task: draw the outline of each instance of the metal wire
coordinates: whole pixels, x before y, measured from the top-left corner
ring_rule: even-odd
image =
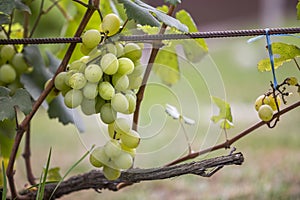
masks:
[[[167,34],[145,35],[141,35],[119,36],[118,39],[120,41],[133,41],[137,42],[138,41],[142,42],[144,41],[167,40],[192,39],[203,38],[217,38],[238,37],[251,36],[266,35],[266,29],[251,29],[249,30],[236,30],[220,31],[198,32],[191,33],[173,34]],[[0,44],[47,44],[70,43],[81,43],[82,41],[80,37],[76,37],[72,38],[34,38],[12,39],[0,39]],[[290,34],[300,33],[300,27],[294,27],[292,28],[270,28],[268,33],[269,35]]]

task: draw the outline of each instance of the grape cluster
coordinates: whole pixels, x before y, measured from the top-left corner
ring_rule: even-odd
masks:
[[[275,98],[274,99],[274,95],[272,93],[268,95],[262,95],[257,98],[255,102],[255,108],[258,113],[259,118],[263,121],[267,121],[266,122],[270,121],[273,117],[274,111],[278,110],[277,109],[277,105],[280,106],[281,102],[281,100],[279,96],[277,94]],[[277,100],[277,104],[276,106],[276,102]],[[276,97],[276,101],[275,99]]]
[[[55,88],[60,91],[64,97],[64,102],[67,107],[72,108],[80,107],[83,113],[87,115],[99,114],[103,123],[107,124],[110,140],[102,147],[96,147],[90,155],[90,161],[93,166],[98,167],[103,167],[103,172],[106,178],[110,180],[117,179],[120,175],[120,170],[127,169],[132,166],[136,148],[140,141],[140,137],[138,133],[130,128],[130,122],[125,118],[118,117],[118,113],[127,114],[131,114],[135,111],[136,105],[136,93],[142,82],[142,77],[143,69],[139,62],[142,55],[142,48],[139,44],[133,43],[123,43],[119,42],[109,43],[105,41],[98,45],[102,38],[101,33],[97,30],[92,29],[85,32],[82,37],[81,51],[85,56],[71,63],[67,67],[67,71],[59,73],[56,77],[54,81]],[[104,17],[101,28],[108,34],[112,34],[116,33],[116,29],[107,25]]]
[[[22,85],[20,82],[20,78],[21,74],[25,73],[30,72],[31,68],[29,66],[26,62],[22,53],[17,52],[17,48],[15,46],[11,45],[2,45],[4,46],[0,46],[0,86],[2,86],[6,87],[10,89],[12,93],[18,88],[22,87]],[[0,33],[0,39],[5,39],[7,38],[4,32],[2,30]]]

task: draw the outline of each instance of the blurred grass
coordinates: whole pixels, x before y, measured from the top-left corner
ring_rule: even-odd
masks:
[[[251,44],[246,44],[246,38],[240,39],[226,39],[208,40],[210,53],[204,66],[200,66],[183,70],[184,78],[180,84],[173,86],[171,90],[157,83],[157,78],[154,74],[151,78],[152,83],[146,92],[146,99],[143,103],[143,108],[144,113],[141,117],[141,132],[143,139],[137,155],[136,167],[152,167],[162,165],[175,159],[186,152],[186,142],[178,123],[164,114],[164,106],[167,102],[179,107],[183,114],[196,120],[198,125],[191,127],[186,127],[189,136],[193,142],[193,149],[198,150],[220,142],[224,142],[224,136],[217,126],[210,123],[210,117],[217,112],[216,108],[210,104],[210,94],[224,96],[231,103],[235,127],[227,133],[231,137],[258,121],[257,114],[254,110],[253,105],[256,98],[268,89],[272,74],[267,72],[261,73],[256,70],[256,63],[261,59],[267,57],[267,53],[264,48],[264,40]],[[277,126],[271,130],[265,126],[253,132],[233,145],[245,155],[245,163],[241,166],[232,166],[226,167],[210,178],[205,178],[188,175],[167,180],[139,183],[117,192],[105,191],[99,194],[92,190],[79,192],[66,196],[61,199],[106,199],[110,200],[143,199],[280,199],[300,199],[300,162],[299,127],[300,117],[298,108],[283,116]],[[62,174],[71,166],[94,144],[103,145],[107,138],[106,129],[99,121],[98,116],[84,118],[87,129],[86,133],[80,135],[72,125],[63,126],[55,120],[49,120],[42,109],[32,123],[32,152],[33,170],[36,175],[40,173],[47,158],[47,153],[52,146],[52,154],[51,167],[60,166]],[[300,74],[292,62],[277,70],[278,79],[282,81],[287,75]],[[16,175],[19,183],[26,183],[23,161],[20,157],[17,164],[18,168]],[[220,72],[224,85],[210,86],[215,81],[220,81],[218,75],[204,76],[215,72],[201,71],[211,68]],[[72,174],[83,173],[92,169],[87,160],[72,172]],[[207,156],[226,155],[228,151],[220,150]],[[298,100],[299,95],[288,99],[288,103]],[[297,43],[293,39],[283,38],[285,40]]]

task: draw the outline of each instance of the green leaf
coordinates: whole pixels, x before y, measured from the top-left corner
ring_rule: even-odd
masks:
[[[219,110],[219,114],[217,115],[212,116],[211,119],[214,123],[217,123],[221,121],[220,127],[222,128],[226,128],[227,129],[233,127],[233,119],[232,117],[230,104],[223,100],[217,97],[212,96],[212,99],[214,103],[218,106]]]
[[[143,31],[144,32],[148,34],[158,34],[159,30],[159,28],[157,27],[155,27],[147,25],[138,25],[138,29]]]
[[[0,25],[5,24],[11,23],[10,22],[10,16],[4,13],[0,13]]]
[[[48,171],[49,169],[51,156],[52,152],[52,148],[51,147],[48,155],[48,156],[46,165],[42,173],[41,172],[40,180],[37,193],[36,200],[43,200],[44,198],[44,193],[47,177]]]
[[[274,65],[275,69],[276,69],[281,66],[286,62],[290,62],[293,59],[300,56],[300,48],[295,45],[285,44],[287,43],[276,42],[278,43],[272,43],[272,49],[274,56]],[[271,66],[269,58],[267,58],[259,61],[258,66],[257,66],[259,71],[269,71],[271,70]]]
[[[50,168],[48,171],[47,179],[48,183],[50,181],[60,181],[62,177],[60,173],[60,168],[58,167],[53,167],[55,168]]]
[[[15,0],[16,9],[20,10],[21,11],[28,12],[26,13],[31,14],[31,10],[28,5],[24,4],[21,0]]]
[[[297,19],[300,20],[300,0],[297,4],[296,8],[297,10]]]
[[[169,3],[169,4],[173,5],[177,6],[176,5],[181,3],[181,0],[165,0],[165,3]]]
[[[20,88],[16,90],[15,94],[13,96],[9,96],[6,91],[1,85],[0,90],[2,90],[1,94],[5,94],[6,92],[6,95],[0,96],[0,121],[4,120],[5,119],[14,119],[15,117],[15,110],[14,108],[15,106],[25,114],[27,114],[31,111],[32,107],[32,104],[30,94],[25,90]]]
[[[1,194],[2,192],[1,198],[2,200],[6,200],[7,198],[7,183],[6,174],[6,170],[4,162],[4,160],[0,159],[2,160],[1,165],[1,170],[0,170],[2,174],[1,173],[0,180],[0,185],[2,190]]]
[[[12,14],[13,10],[14,9],[16,5],[15,6],[15,1],[13,0],[1,0],[0,3],[0,13],[4,13],[10,15]]]
[[[156,73],[165,84],[170,86],[176,83],[180,78],[179,65],[176,50],[174,45],[170,45],[172,46],[165,46],[160,49],[156,57],[153,65],[153,69],[154,73]]]
[[[0,157],[7,158],[9,158],[11,151],[12,146],[14,141],[15,132],[16,132],[15,120],[11,120],[5,119],[7,120],[0,121]]]
[[[142,25],[159,26],[160,26],[160,24],[158,20],[149,13],[149,10],[138,5],[130,0],[117,0],[121,3],[124,4],[124,8],[126,9],[126,12],[128,19],[132,19],[138,23]]]

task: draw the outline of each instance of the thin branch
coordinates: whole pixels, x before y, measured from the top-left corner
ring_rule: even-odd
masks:
[[[293,57],[294,63],[295,61],[296,66],[300,72],[300,67],[296,59],[294,58]]]
[[[120,185],[123,183],[132,183],[130,184],[138,183],[144,181],[149,181],[167,179],[174,177],[190,174],[192,174],[204,177],[208,177],[212,171],[216,168],[228,165],[241,165],[244,160],[242,153],[237,153],[225,156],[221,156],[200,161],[196,161],[188,163],[172,166],[163,167],[147,169],[141,169],[135,168],[122,172],[120,178],[116,180],[110,181],[105,178],[101,170],[93,170],[87,173],[80,175],[74,176],[65,181],[61,182],[54,195],[53,198],[58,198],[64,195],[72,193],[78,191],[88,189],[93,189],[99,191],[106,189],[114,191],[117,191],[121,189]],[[45,194],[44,198],[47,199],[52,192],[56,185],[55,183],[46,185],[44,194]],[[23,191],[23,194],[26,195],[27,199],[35,199],[36,191],[32,190]]]
[[[44,0],[41,0],[40,9],[39,13],[36,19],[30,34],[29,37],[31,38],[33,36],[33,32],[34,33],[41,18],[43,14]]]
[[[251,133],[255,130],[266,124],[270,123],[273,120],[275,120],[280,116],[300,106],[300,101],[299,101],[295,103],[278,112],[275,114],[270,122],[267,122],[261,121],[248,128],[241,132],[237,135],[231,139],[229,139],[222,143],[205,149],[197,152],[192,153],[180,158],[175,160],[165,166],[169,166],[177,164],[188,160],[193,159],[201,155],[217,150],[230,147],[232,144],[242,138]]]

